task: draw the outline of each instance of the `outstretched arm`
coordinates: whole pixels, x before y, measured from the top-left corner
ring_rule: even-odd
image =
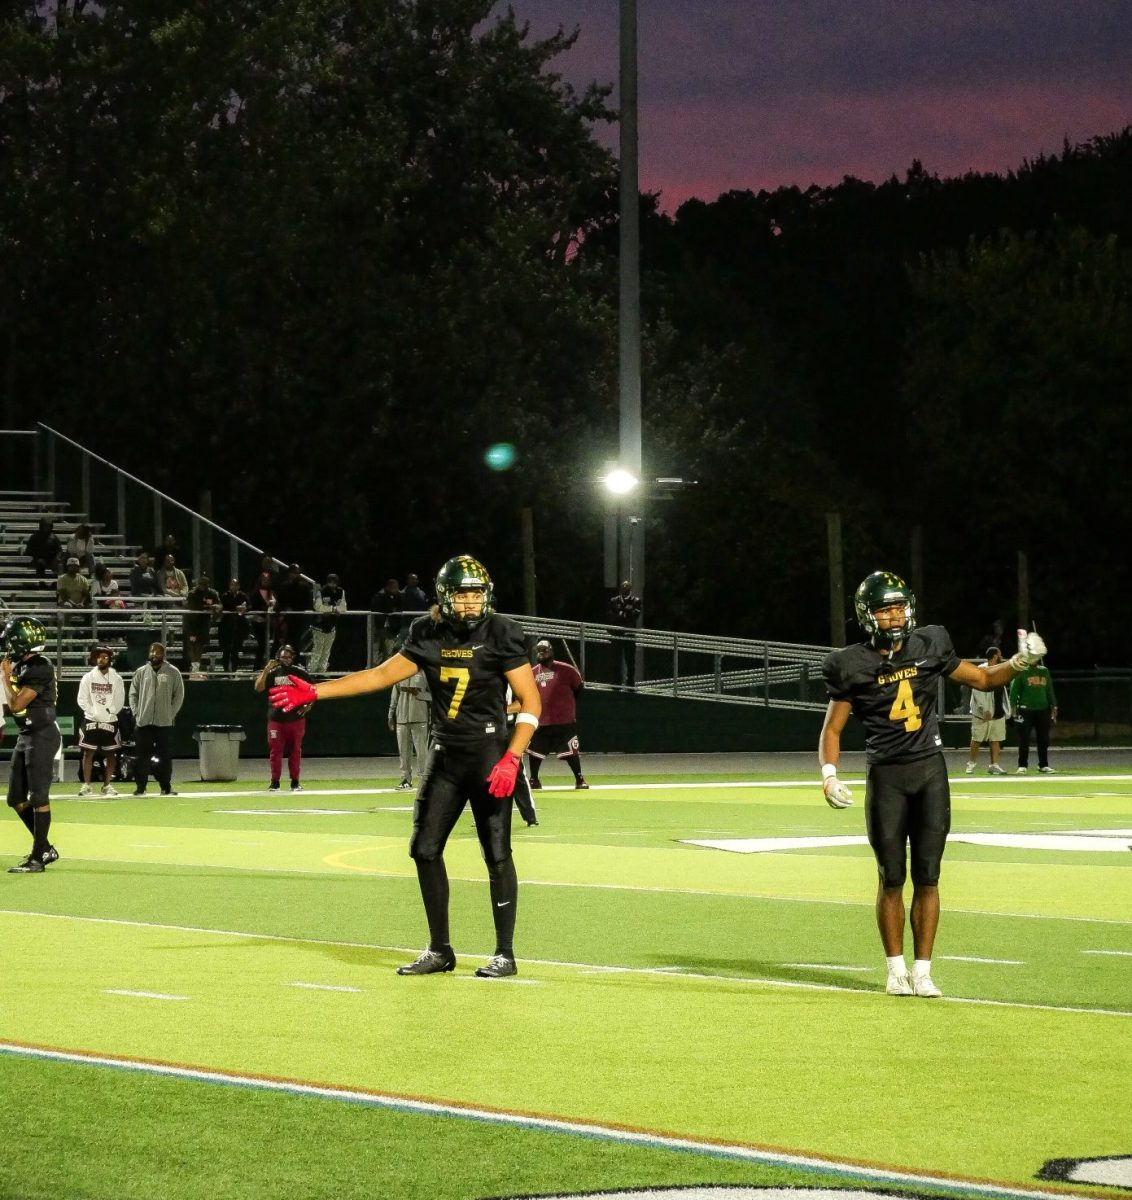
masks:
[[[312,685],[296,676],[289,676],[290,683],[269,689],[269,698],[272,704],[288,712],[317,700],[343,698],[382,690],[411,677],[419,669],[415,663],[398,653],[375,667]]]

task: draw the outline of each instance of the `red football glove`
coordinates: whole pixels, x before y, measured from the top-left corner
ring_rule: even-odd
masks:
[[[315,686],[296,676],[289,675],[289,684],[272,687],[268,693],[271,704],[285,712],[290,712],[303,706],[308,706],[319,698]]]
[[[492,769],[487,779],[489,793],[495,798],[505,798],[511,796],[514,792],[516,782],[521,766],[521,758],[508,749]]]

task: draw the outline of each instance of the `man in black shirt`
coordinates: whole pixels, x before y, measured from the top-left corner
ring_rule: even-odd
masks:
[[[305,735],[307,706],[288,710],[277,705],[272,699],[269,703],[267,726],[269,753],[269,791],[279,791],[283,759],[287,757],[291,792],[303,792],[301,781],[302,742]],[[279,659],[269,660],[254,682],[255,691],[263,693],[267,688],[287,687],[292,677],[309,684],[312,677],[301,667],[294,665],[295,650],[289,645],[282,645],[279,651]]]
[[[56,723],[57,686],[54,669],[42,653],[46,643],[46,628],[35,618],[19,617],[9,621],[0,632],[0,679],[3,689],[2,701],[14,718],[19,730],[12,757],[7,802],[14,809],[33,837],[32,851],[24,861],[9,869],[9,873],[43,873],[46,866],[60,857],[48,838],[51,821],[49,794],[55,757],[60,747],[60,732]]]
[[[494,613],[494,584],[482,564],[466,555],[445,562],[436,579],[439,620],[427,615],[414,620],[400,650],[380,665],[312,686],[291,675],[289,685],[271,689],[271,703],[288,710],[320,700],[357,695],[385,689],[423,669],[433,704],[432,745],[415,802],[410,854],[415,862],[430,933],[429,947],[414,962],[398,968],[399,975],[421,975],[454,970],[456,960],[449,938],[448,910],[449,886],[443,855],[445,844],[466,804],[470,804],[488,871],[496,940],[495,955],[474,973],[483,978],[500,978],[516,974],[513,944],[518,887],[510,840],[512,801],[523,754],[538,723],[541,706],[522,631],[517,622]],[[520,707],[509,733],[505,709],[508,683]]]
[[[888,964],[887,994],[938,997],[942,994],[930,977],[930,963],[939,917],[938,877],[950,822],[950,792],[936,710],[937,685],[941,675],[980,691],[992,691],[1028,668],[1046,652],[1038,634],[1029,634],[1026,648],[998,666],[980,667],[959,658],[943,626],[916,626],[915,595],[899,576],[880,570],[868,576],[856,590],[856,617],[870,640],[831,652],[822,666],[830,701],[820,739],[819,758],[827,803],[838,810],[852,804],[851,790],[839,781],[840,736],[852,712],[866,729],[866,828],[879,870],[876,917]],[[915,961],[909,977],[903,951],[905,916],[903,894],[909,850],[913,885],[911,916]]]

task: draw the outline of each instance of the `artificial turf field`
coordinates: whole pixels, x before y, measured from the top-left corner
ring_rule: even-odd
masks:
[[[63,857],[42,876],[0,875],[0,1090],[8,1116],[0,1165],[0,1197],[450,1197],[454,1199],[599,1193],[745,1197],[796,1187],[927,1195],[1129,1194],[1132,1178],[1119,1160],[1132,1152],[1132,777],[1117,771],[1003,778],[953,777],[953,830],[941,884],[944,910],[933,970],[946,999],[888,998],[872,911],[875,878],[860,809],[828,810],[815,782],[765,776],[590,776],[591,791],[573,792],[553,767],[539,796],[540,826],[513,830],[520,889],[517,979],[484,982],[471,973],[494,949],[485,872],[467,815],[448,844],[456,973],[415,979],[394,974],[427,940],[414,871],[406,851],[412,797],[392,791],[393,777],[320,779],[318,759],[307,763],[304,794],[270,794],[250,784],[179,784],[181,796],[75,800],[73,784],[55,786],[53,839]],[[1117,1159],[1082,1169],[1083,1185],[1042,1177],[1048,1162]],[[10,817],[0,831],[0,850],[14,861],[26,852],[24,828]],[[749,844],[763,838],[791,839],[781,849]]]

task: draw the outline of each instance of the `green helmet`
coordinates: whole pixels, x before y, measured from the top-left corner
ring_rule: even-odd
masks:
[[[491,578],[485,567],[476,559],[467,555],[460,555],[447,561],[439,571],[436,580],[436,591],[438,603],[442,616],[450,622],[458,624],[473,624],[494,612],[494,590]],[[479,617],[467,621],[456,613],[453,604],[453,597],[458,593],[471,590],[481,590],[484,596],[483,608]]]
[[[48,634],[45,625],[35,617],[17,617],[8,621],[0,632],[0,653],[13,660],[17,660],[30,653],[40,652],[45,649]]]
[[[867,576],[857,588],[854,601],[857,620],[875,647],[892,648],[896,643],[901,642],[916,628],[916,602],[914,594],[902,578],[890,571],[876,571]],[[903,625],[881,630],[875,615],[876,611],[897,604],[904,604],[905,614]]]

